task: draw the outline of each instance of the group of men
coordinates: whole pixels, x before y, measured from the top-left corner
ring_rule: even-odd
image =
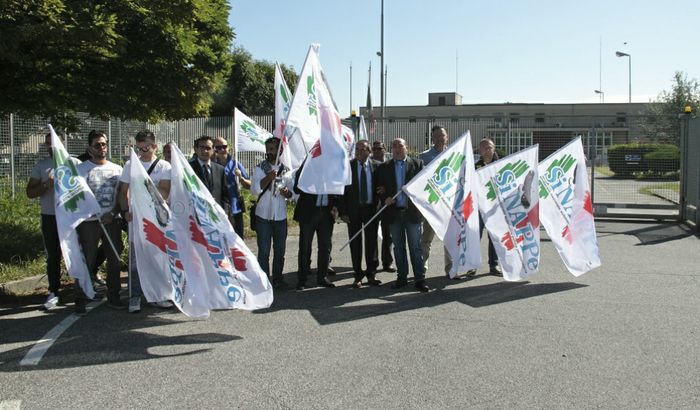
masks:
[[[445,127],[436,126],[431,129],[432,147],[417,158],[410,158],[405,140],[398,137],[391,142],[391,160],[385,160],[386,149],[382,141],[359,140],[355,144],[355,156],[350,162],[352,181],[341,195],[318,195],[306,193],[299,188],[300,169],[290,170],[279,162],[283,148],[279,139],[271,137],[265,143],[265,160],[256,165],[251,177],[243,165],[229,154],[226,139],[203,136],[196,139],[190,166],[218,204],[227,211],[231,224],[238,235],[244,237],[243,217],[246,209],[241,190],[247,189],[258,198],[251,218],[256,232],[259,264],[278,291],[290,288],[283,275],[287,233],[287,201],[296,202],[293,218],[299,225],[298,271],[296,289],[305,290],[310,275],[313,237],[317,237],[317,258],[316,285],[331,288],[335,286],[328,276],[335,273],[330,266],[334,223],[339,219],[347,224],[355,288],[381,285],[376,272],[396,272],[397,276],[391,288],[398,289],[408,285],[409,257],[415,278],[414,288],[422,293],[430,291],[425,279],[434,233],[410,199],[401,189],[429,163],[448,147],[448,136]],[[102,211],[79,225],[77,230],[81,247],[93,281],[98,284],[97,268],[106,258],[107,266],[106,294],[108,306],[117,309],[128,309],[120,298],[120,255],[122,251],[121,228],[132,219],[129,209],[129,163],[124,168],[108,160],[107,134],[93,130],[88,137],[88,146],[83,162],[74,159],[78,173],[86,180]],[[47,274],[49,281],[49,295],[43,307],[48,311],[57,305],[60,282],[60,249],[55,217],[52,161],[51,157],[37,162],[26,189],[28,198],[40,198],[42,235],[47,254]],[[155,156],[158,147],[154,133],[144,129],[135,136],[134,149],[162,197],[167,200],[170,190],[170,143],[163,146],[163,161]],[[133,313],[140,311],[142,295],[138,271],[133,262],[131,268],[128,310]],[[497,159],[493,142],[484,138],[479,147],[481,157],[477,167]],[[76,286],[75,313],[84,314],[87,299],[80,287]],[[493,245],[489,242],[489,265],[491,274],[501,275]],[[444,271],[449,276],[451,261],[445,250]],[[172,307],[170,301],[158,301],[158,307]],[[51,139],[48,133],[45,143],[51,156]],[[381,250],[378,245],[380,229],[382,240]]]

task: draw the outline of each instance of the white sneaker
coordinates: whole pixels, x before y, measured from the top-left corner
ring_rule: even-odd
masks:
[[[129,299],[128,312],[131,313],[136,313],[140,312],[141,308],[141,298],[138,296],[134,296]]]
[[[44,304],[43,305],[44,309],[48,311],[56,307],[58,303],[59,299],[53,292],[50,292]]]
[[[172,302],[165,300],[167,301],[152,302],[151,305],[161,308],[165,309],[169,309],[173,307],[174,306]]]

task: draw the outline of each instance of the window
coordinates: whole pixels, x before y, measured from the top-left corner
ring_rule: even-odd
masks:
[[[438,105],[441,106],[445,106],[446,104],[446,100],[444,96],[440,96],[438,99]]]

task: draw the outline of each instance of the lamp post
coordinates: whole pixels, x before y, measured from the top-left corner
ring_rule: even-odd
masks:
[[[593,91],[597,94],[599,94],[599,96],[601,103],[604,103],[604,91],[599,90],[595,90]]]
[[[385,55],[384,50],[384,0],[381,0],[381,14],[380,37],[380,51],[377,53],[380,58],[380,108],[382,129],[381,133],[383,141],[385,133],[384,127],[385,123],[385,106],[384,83],[384,78],[382,72],[384,69],[384,59]]]
[[[616,53],[615,53],[617,57],[628,57],[628,76],[629,88],[628,95],[629,93],[629,98],[628,102],[631,103],[631,55],[620,51],[616,51]]]

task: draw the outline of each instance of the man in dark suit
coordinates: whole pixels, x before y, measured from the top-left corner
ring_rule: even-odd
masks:
[[[355,145],[355,158],[349,162],[352,176],[352,184],[346,186],[340,210],[342,219],[348,224],[348,233],[350,238],[362,230],[363,226],[373,217],[377,209],[377,196],[374,192],[373,185],[373,177],[379,162],[369,158],[370,146],[368,140],[358,140]],[[378,220],[375,219],[365,227],[364,232],[360,233],[350,244],[351,257],[354,274],[353,288],[362,288],[362,279],[366,276],[370,285],[378,285],[382,283],[375,277],[379,263],[377,251],[377,236]],[[362,271],[362,243],[363,235],[365,244],[365,260],[366,270]]]
[[[418,210],[401,188],[423,169],[423,164],[421,160],[408,157],[406,143],[402,138],[397,138],[392,141],[392,160],[384,163],[379,166],[375,174],[375,189],[380,199],[388,207],[383,211],[382,219],[389,223],[394,249],[394,257],[397,268],[397,279],[392,288],[397,289],[407,285],[408,265],[406,250],[406,243],[408,240],[408,248],[415,279],[414,287],[421,292],[427,292],[431,289],[425,284],[425,273],[421,248],[421,228],[422,216]]]
[[[195,154],[195,158],[189,162],[194,172],[207,188],[212,195],[214,199],[220,206],[224,207],[224,203],[228,203],[228,196],[223,166],[211,160],[214,153],[213,148],[213,139],[209,136],[203,135],[195,140],[194,144]]]
[[[303,192],[298,186],[299,179],[304,163],[296,172],[293,190],[299,197],[295,209],[293,219],[299,223],[300,232],[298,258],[298,281],[296,290],[305,290],[307,277],[310,273],[310,269],[313,237],[316,233],[318,246],[317,267],[317,286],[332,288],[336,286],[327,279],[330,256],[331,230],[338,212],[336,207],[339,201],[340,195],[319,195]]]

